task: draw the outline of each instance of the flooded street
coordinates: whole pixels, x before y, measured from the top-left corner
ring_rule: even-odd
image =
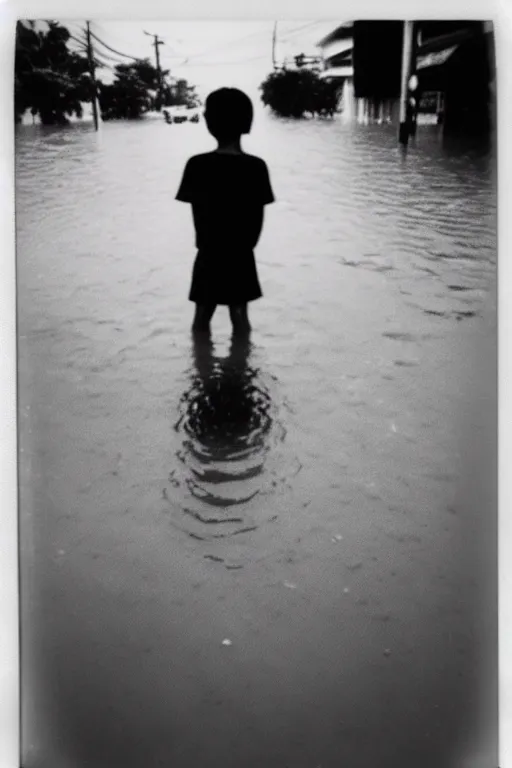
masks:
[[[227,309],[219,306],[212,322],[213,344],[193,344],[190,329],[193,306],[187,299],[194,253],[191,208],[174,201],[185,160],[213,146],[203,124],[166,125],[163,120],[105,124],[97,137],[88,125],[56,130],[21,127],[17,134],[17,233],[23,686],[24,768],[171,768],[398,768],[488,768],[497,766],[494,699],[497,627],[495,457],[496,358],[495,341],[496,201],[494,163],[489,153],[443,144],[434,127],[422,127],[406,155],[398,149],[394,127],[345,125],[340,121],[281,121],[259,111],[245,149],[266,158],[277,202],[267,208],[263,234],[256,255],[264,298],[250,305],[251,343],[231,343]]]

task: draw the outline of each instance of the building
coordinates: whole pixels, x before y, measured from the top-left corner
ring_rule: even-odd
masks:
[[[340,103],[342,118],[346,120],[352,120],[356,118],[357,110],[357,105],[354,94],[354,73],[352,57],[353,51],[353,22],[347,22],[338,26],[330,33],[317,43],[323,62],[322,78],[339,84]]]
[[[491,22],[449,22],[419,22],[419,39],[416,63],[420,94],[420,105],[423,113],[435,114],[436,122],[443,122],[445,134],[470,135],[488,134],[495,123],[494,116],[495,71],[493,26]]]
[[[480,133],[488,131],[493,122],[494,54],[492,22],[444,21],[416,21],[416,35],[413,59],[413,70],[418,75],[420,112],[417,122],[443,122],[445,133]],[[323,59],[322,77],[339,83],[340,103],[343,119],[363,123],[398,123],[401,79],[403,26],[402,21],[357,21],[342,23],[317,43]]]
[[[389,21],[356,21],[342,23],[317,44],[322,54],[324,65],[323,78],[339,83],[341,113],[344,120],[367,124],[371,122],[384,123],[394,122],[398,117],[402,35],[403,22]]]

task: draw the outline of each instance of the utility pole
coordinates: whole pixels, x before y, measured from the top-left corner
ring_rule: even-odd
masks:
[[[404,21],[403,32],[402,60],[401,83],[399,124],[399,142],[404,145],[407,145],[410,133],[410,127],[408,117],[408,97],[409,83],[411,76],[413,50],[414,22],[410,21]]]
[[[158,35],[149,33],[144,31],[146,35],[153,38],[153,45],[155,49],[155,53],[156,65],[158,81],[158,92],[157,99],[155,105],[158,112],[161,108],[162,92],[162,73],[160,63],[159,46],[164,44],[164,41],[159,39]]]
[[[94,125],[96,131],[99,131],[99,120],[97,98],[97,85],[95,75],[95,68],[93,50],[90,28],[90,23],[88,20],[86,23],[87,47],[87,54],[91,79],[91,95],[93,115]]]
[[[276,58],[276,50],[277,28],[277,21],[275,21],[274,24],[273,34],[272,41],[272,61],[273,69],[275,70],[277,69]]]

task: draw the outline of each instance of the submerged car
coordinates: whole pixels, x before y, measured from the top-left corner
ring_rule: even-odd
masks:
[[[168,124],[188,122],[199,123],[199,111],[196,109],[192,109],[185,106],[174,106],[172,107],[166,107],[163,111],[164,119]]]

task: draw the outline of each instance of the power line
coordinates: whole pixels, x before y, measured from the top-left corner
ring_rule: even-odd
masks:
[[[268,36],[268,29],[264,30],[259,30],[251,33],[240,38],[233,39],[229,42],[225,43],[220,43],[197,54],[193,54],[185,58],[188,60],[193,60],[204,56],[220,49],[224,50],[228,47],[242,43],[249,39],[263,35]]]
[[[77,22],[72,27],[71,24],[67,23],[65,28],[66,28],[71,35],[86,35],[86,29]]]
[[[119,56],[124,57],[130,59],[134,61],[139,61],[141,57],[134,57],[116,50],[105,43],[97,36],[91,30],[91,37],[95,39],[99,43],[105,47],[108,50],[118,55]]]
[[[225,44],[220,43],[198,54],[193,54],[188,57],[184,57],[184,61],[182,66],[188,65],[188,62],[194,62],[206,55],[220,50],[224,51],[228,47],[241,44],[250,39],[262,36],[267,36],[269,33],[268,29],[263,30],[258,30],[240,38],[233,39],[229,42]],[[310,28],[326,23],[320,20],[319,22],[309,22],[287,32],[277,38],[277,44],[281,40],[290,38],[303,31]],[[261,58],[265,58],[265,56],[258,56],[257,59]],[[204,65],[212,65],[205,62]]]
[[[190,57],[167,54],[162,55],[162,59],[177,61],[182,58],[182,62],[175,65],[179,67],[192,66],[225,66],[241,64],[264,59],[267,55],[260,55],[240,60],[202,62],[197,60],[211,53],[223,51],[234,46],[241,45],[247,41],[268,34],[268,29],[259,29],[239,38],[233,39],[226,43],[220,43]],[[116,49],[109,45],[91,30],[90,35],[96,42],[115,55],[111,55],[102,50],[100,55],[104,58],[117,64],[123,63],[122,58],[140,62],[141,57],[132,56]],[[315,26],[324,22],[310,22],[283,34],[285,38],[294,36],[305,29]],[[80,45],[85,45],[84,41],[72,34],[72,39]],[[103,64],[112,69],[112,65]],[[159,45],[164,41],[158,40]],[[121,60],[115,57],[122,57]]]
[[[181,66],[185,67],[201,67],[224,66],[234,66],[243,64],[248,63],[254,61],[268,59],[268,54],[263,54],[256,56],[247,58],[239,60],[221,61],[201,62],[191,62],[190,64],[186,63]]]
[[[325,24],[325,21],[319,21],[315,22],[311,22],[293,30],[287,33],[285,32],[282,37],[286,38],[293,37],[297,34],[309,28]]]
[[[79,38],[73,35],[70,35],[70,39],[73,40],[78,43],[85,45],[87,45],[87,43],[86,39]]]
[[[78,38],[73,35],[70,35],[70,39],[71,39],[76,42],[86,50],[87,50],[87,42]]]
[[[189,56],[184,53],[176,53],[174,58],[185,60],[190,59],[190,60],[198,58],[221,49],[223,50],[234,45],[245,42],[245,40],[255,37],[268,34],[268,27],[267,29],[254,31],[249,34],[242,37],[229,40],[227,43],[219,43],[198,53],[193,53]],[[100,26],[98,22],[94,22],[95,27],[103,37],[110,36],[110,33]],[[171,58],[170,54],[162,54],[161,58]],[[165,42],[166,45],[169,49],[169,44]]]
[[[117,64],[128,64],[120,58],[116,57],[104,52],[103,50],[95,55],[101,55],[102,58],[115,62]]]
[[[98,66],[106,68],[110,70],[114,69],[113,65],[108,63],[108,62],[103,61],[103,59],[96,55],[94,57],[94,61]]]
[[[110,40],[112,39],[112,34],[110,30],[106,30],[95,20],[94,25],[95,33],[97,37]],[[114,34],[115,39],[114,41],[114,45],[116,48],[119,43],[121,49],[125,48],[125,46],[128,50],[132,48],[133,42],[132,40],[128,43],[124,40]],[[132,57],[138,59],[142,57],[140,57]]]
[[[105,67],[113,71],[114,67],[110,62],[114,62],[115,65],[127,63],[120,57],[129,58],[134,61],[140,61],[140,58],[132,57],[117,51],[102,41],[96,34],[91,31],[91,37],[98,41],[104,48],[115,53],[115,55],[108,54],[103,50],[99,53],[95,51],[94,61]],[[83,50],[88,51],[88,45],[86,40],[82,40],[71,33],[70,38],[83,47]],[[87,34],[87,30],[82,30],[80,27],[80,31],[83,31],[86,36]]]
[[[231,48],[234,46],[242,45],[249,40],[268,35],[268,28],[254,31],[246,35],[231,40],[225,43],[219,43],[198,53],[194,53],[189,56],[185,54],[178,54],[174,55],[168,54],[162,54],[161,59],[177,61],[181,59],[182,63],[176,66],[187,66],[189,62],[195,63],[195,61],[218,51],[224,52],[227,48]],[[134,60],[140,60],[140,57],[134,57],[120,51],[108,45],[97,35],[91,31],[91,36],[108,50],[117,55]],[[303,25],[296,29],[291,30],[291,32],[285,33],[284,37],[291,36],[304,29],[324,22],[310,22],[307,24]],[[209,65],[205,61],[204,66]]]
[[[84,20],[70,19],[62,23],[62,25],[64,28],[77,30],[78,28],[82,32],[86,32],[86,24]]]

